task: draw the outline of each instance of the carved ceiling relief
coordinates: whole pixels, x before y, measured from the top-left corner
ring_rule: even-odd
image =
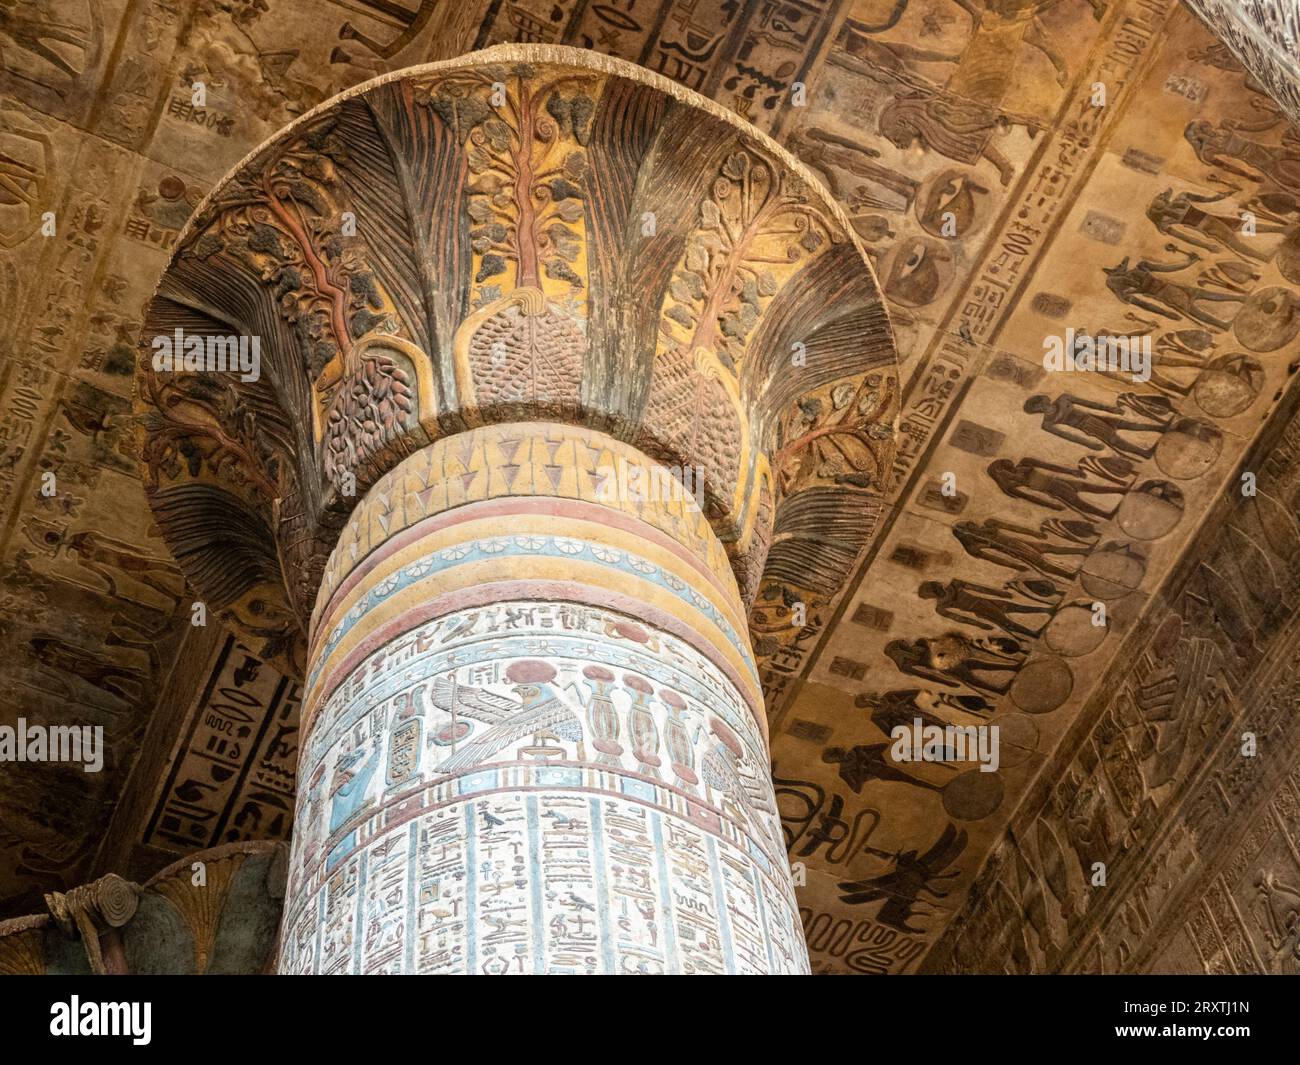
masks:
[[[219,5],[154,1],[136,4],[63,1],[56,5],[20,5],[0,17],[0,181],[0,301],[6,322],[0,356],[0,487],[4,544],[0,565],[1,717],[5,725],[79,723],[104,729],[104,768],[87,774],[78,766],[6,765],[0,823],[0,903],[9,914],[39,910],[43,891],[73,887],[95,874],[111,820],[138,788],[126,786],[160,701],[185,703],[194,693],[177,694],[167,680],[183,669],[196,689],[204,683],[184,649],[219,627],[190,628],[193,594],[157,533],[138,486],[140,453],[130,404],[142,309],[187,217],[214,181],[244,153],[314,102],[373,73],[438,56],[431,0],[418,4],[421,35],[405,34],[389,10],[354,4],[308,31],[299,5]],[[143,881],[161,864],[155,855],[131,873]],[[210,90],[205,104],[193,101],[196,80]],[[54,475],[55,495],[40,494],[44,476]],[[296,101],[295,81],[318,86]]]
[[[6,509],[0,617],[5,717],[102,720],[115,752],[139,743],[195,599],[149,520],[132,471],[145,456],[182,514],[200,481],[222,537],[191,527],[186,574],[241,619],[248,654],[291,656],[323,566],[318,537],[337,535],[344,470],[365,484],[426,438],[540,399],[631,441],[647,410],[662,411],[661,458],[692,448],[716,456],[711,518],[731,525],[733,571],[754,602],[750,623],[771,711],[776,773],[815,969],[864,973],[956,968],[1284,967],[1289,932],[1285,825],[1229,869],[1229,842],[1211,831],[1227,783],[1255,796],[1281,777],[1237,778],[1227,753],[1201,785],[1213,743],[1228,751],[1229,719],[1285,700],[1282,680],[1239,688],[1262,647],[1282,648],[1294,495],[1271,489],[1219,531],[1209,519],[1268,419],[1284,419],[1297,338],[1296,135],[1267,93],[1276,81],[1168,0],[872,0],[747,9],[726,4],[582,5],[575,2],[293,4],[68,4],[67,41],[4,22],[0,303],[11,312],[0,373],[0,474]],[[550,93],[517,73],[349,103],[300,134],[206,244],[194,227],[185,248],[193,283],[154,328],[262,334],[263,352],[295,349],[300,366],[266,362],[261,388],[223,389],[171,374],[152,384],[173,425],[138,439],[129,400],[143,305],[201,196],[246,153],[318,103],[379,73],[514,40],[576,44],[641,64],[714,99],[784,142],[831,192],[848,222],[813,248],[795,221],[804,190],[763,187],[762,153],[671,126],[671,110],[601,74]],[[88,841],[108,823],[130,756],[100,776],[23,774],[5,786],[0,895],[32,913],[43,891],[89,879]],[[235,758],[269,786],[234,797],[204,774],[202,729],[175,747],[181,774],[150,781],[142,808],[184,810],[191,779],[216,788],[190,809],[198,823],[283,839],[268,728]],[[889,728],[916,718],[1003,728],[1001,770],[897,765],[887,758]],[[1066,333],[1150,338],[1151,376],[1045,373],[1043,338]],[[423,233],[375,208],[403,185],[376,162],[422,154],[454,183],[404,187],[408,216],[453,198],[459,209]],[[848,228],[872,258],[888,306],[844,317],[836,302],[865,300],[843,280]],[[114,828],[177,855],[225,838],[162,839],[162,817]],[[689,179],[718,183],[717,218],[674,212]],[[887,313],[897,335],[902,377],[861,342]],[[1228,539],[1174,594],[1164,590],[1212,531]],[[614,283],[609,249],[632,234],[646,258]],[[247,276],[214,318],[212,277],[238,262]],[[1111,894],[1099,901],[1082,879],[1091,860],[1112,865]],[[654,374],[628,380],[630,346],[655,352]],[[1077,750],[1059,744],[1079,718],[1097,718]],[[676,156],[689,174],[628,177]],[[494,125],[491,98],[499,80],[513,119]],[[798,287],[815,287],[827,314],[811,315]],[[40,497],[40,473],[56,472],[60,494]],[[53,240],[39,233],[45,209],[59,217]]]
[[[1236,211],[1214,220],[1187,208],[1238,195],[1243,206],[1291,193],[1257,168],[1241,184],[1217,192],[1198,137],[1247,107],[1269,114],[1270,103],[1224,78],[1191,86],[1179,79],[1199,31],[1191,20],[1174,20],[1158,49],[1149,4],[1146,21],[1102,22],[1098,78],[1119,59],[1136,68],[1089,124],[1120,123],[1086,173],[1102,203],[1056,207],[1080,161],[1068,125],[1049,138],[1041,171],[980,271],[904,397],[903,460],[924,470],[902,470],[899,513],[884,523],[861,595],[844,603],[805,690],[787,704],[785,739],[774,744],[778,778],[789,782],[787,836],[809,863],[810,897],[825,898],[821,911],[900,896],[907,904],[876,910],[875,921],[904,939],[943,927],[1020,791],[1087,700],[1104,663],[1122,647],[1198,517],[1217,496],[1268,406],[1290,384],[1295,338],[1281,228],[1240,243]],[[1066,912],[1079,917],[1085,878],[1117,839],[1092,772],[1104,772],[1119,809],[1134,817],[1144,810],[1139,759],[1123,735],[1100,740],[1092,759],[1063,780],[1062,820],[1033,831]],[[884,757],[890,728],[919,716],[929,723],[998,723],[1005,757],[996,775],[968,767],[901,767]],[[1150,335],[1154,370],[1146,383],[1125,375],[1044,373],[1042,340],[1070,326],[1080,335]],[[1193,642],[1179,650],[1190,714],[1213,717],[1219,694],[1210,650]],[[967,897],[987,900],[990,928],[1040,899],[1016,894],[1011,865],[982,875]],[[1182,124],[1140,109],[1128,112],[1122,102],[1159,93],[1188,100]],[[1196,747],[1168,737],[1158,772],[1180,781],[1193,771]],[[1124,224],[1105,208],[1145,184],[1146,217]],[[1235,604],[1238,577],[1210,574],[1205,599]],[[1203,201],[1184,201],[1171,223],[1161,204],[1188,182]],[[1051,969],[1059,960],[1059,944],[1049,954],[1020,952],[1025,971]],[[1024,272],[1050,233],[1052,249],[1029,286]],[[909,792],[907,820],[890,822],[903,789]],[[1286,138],[1275,108],[1260,124]],[[812,770],[809,749],[818,749],[831,772]],[[854,712],[868,714],[872,724],[844,729]],[[1091,624],[1096,602],[1106,607],[1107,625]],[[864,922],[862,943],[886,933]],[[805,771],[783,773],[782,755]],[[1126,259],[1119,242],[1139,240]]]
[[[1270,433],[1258,440],[1246,463],[1260,471],[1259,492],[1219,506],[1213,537],[1184,562],[1173,599],[1145,624],[1144,648],[1122,678],[1115,698],[1095,698],[1086,712],[1097,721],[1045,801],[1018,810],[1008,839],[996,848],[965,908],[927,964],[962,970],[1292,972],[1285,887],[1297,866],[1294,775],[1296,671],[1294,657],[1278,651],[1293,639],[1300,578],[1300,526],[1296,523],[1295,425]],[[1115,892],[1097,892],[1086,873],[1100,861]],[[1260,744],[1259,757],[1240,757],[1246,734]]]

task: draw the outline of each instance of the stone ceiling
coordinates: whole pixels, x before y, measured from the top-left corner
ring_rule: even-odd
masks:
[[[962,932],[985,916],[1019,915],[1023,940],[1002,945],[1018,969],[1125,966],[1094,926],[1123,908],[1089,893],[1090,869],[1157,835],[1192,790],[1227,697],[1212,694],[1259,669],[1293,602],[1275,556],[1296,534],[1289,484],[1270,488],[1266,464],[1291,413],[1300,309],[1300,140],[1268,96],[1196,17],[1171,0],[664,0],[467,0],[55,0],[9,4],[0,15],[0,522],[0,719],[103,724],[110,743],[105,769],[8,763],[0,774],[0,917],[40,910],[42,894],[112,869],[142,879],[195,849],[289,835],[300,689],[213,624],[191,625],[191,594],[151,524],[138,476],[130,396],[140,314],[182,225],[205,192],[248,151],[314,104],[380,73],[510,40],[577,44],[641,63],[729,106],[784,143],[827,182],[869,250],[892,313],[903,368],[900,451],[869,541],[842,592],[793,629],[790,605],[810,597],[796,584],[757,606],[779,797],[816,971],[871,973],[988,966]],[[889,729],[916,718],[1001,727],[1001,770],[893,763],[887,757]],[[1047,373],[1043,343],[1067,332],[1149,336],[1152,376]],[[1246,517],[1224,515],[1245,471],[1259,473],[1261,495]],[[1197,712],[1171,712],[1163,691],[1191,675]],[[1265,605],[1237,599],[1272,580],[1279,594]],[[782,530],[777,535],[816,534],[815,515]]]

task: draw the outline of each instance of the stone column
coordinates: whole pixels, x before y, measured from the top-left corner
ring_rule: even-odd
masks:
[[[724,549],[687,489],[693,474],[657,465],[606,434],[553,424],[523,423],[475,430],[446,438],[405,460],[369,490],[330,559],[314,615],[295,836],[280,972],[364,973],[804,973],[808,968],[768,770],[761,697],[740,597]]]
[[[147,311],[137,392],[146,487],[160,530],[209,610],[263,656],[305,679],[297,816],[280,960],[290,972],[806,972],[807,964],[770,776],[763,694],[786,684],[823,627],[882,506],[898,422],[897,356],[877,282],[849,221],[807,168],[731,112],[635,66],[572,48],[507,46],[386,76],[306,114],[243,161],[196,211]]]
[[[1222,42],[1249,74],[1247,85],[1267,93],[1282,109],[1293,124],[1300,124],[1300,0],[1187,0],[1187,5]],[[1207,122],[1193,122],[1185,135],[1208,164],[1217,167],[1223,165],[1222,159],[1233,157],[1240,138],[1231,128],[1213,127]],[[1258,157],[1248,160],[1232,159],[1235,166],[1244,161],[1253,166],[1259,166]],[[1284,157],[1279,157],[1278,166],[1285,167]],[[1216,65],[1223,65],[1223,57],[1216,57]],[[1265,171],[1264,177],[1275,176]],[[1280,184],[1288,184],[1284,177]]]

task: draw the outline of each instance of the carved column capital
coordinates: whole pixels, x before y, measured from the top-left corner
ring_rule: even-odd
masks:
[[[1227,47],[1247,71],[1252,80],[1284,110],[1292,123],[1300,125],[1300,0],[1187,0],[1187,5]]]
[[[811,610],[841,585],[867,535],[891,466],[898,413],[897,355],[876,279],[845,215],[798,160],[729,111],[641,68],[575,48],[506,45],[448,62],[405,70],[360,86],[302,117],[241,162],[201,205],[183,235],[146,315],[138,379],[147,490],[164,537],[207,605],[263,653],[304,671],[303,640],[327,559],[361,496],[402,459],[435,441],[488,423],[566,422],[607,433],[698,484],[703,512],[725,550],[745,605],[797,595]],[[782,638],[765,625],[760,657],[779,652]]]

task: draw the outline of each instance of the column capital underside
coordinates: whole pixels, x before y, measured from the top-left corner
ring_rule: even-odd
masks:
[[[163,535],[207,605],[269,658],[305,674],[306,631],[333,551],[363,495],[407,456],[478,427],[526,422],[585,427],[698,484],[701,507],[750,615],[761,667],[795,631],[780,619],[797,600],[810,616],[842,585],[874,522],[893,461],[899,402],[897,354],[876,279],[844,213],[795,158],[730,112],[640,68],[578,49],[503,46],[453,61],[404,70],[358,87],[302,117],[241,162],[202,204],[182,236],[145,316],[137,390],[149,497]],[[583,477],[577,452],[552,465],[555,483]],[[474,470],[455,474],[472,497]],[[506,432],[497,443],[543,438]]]

